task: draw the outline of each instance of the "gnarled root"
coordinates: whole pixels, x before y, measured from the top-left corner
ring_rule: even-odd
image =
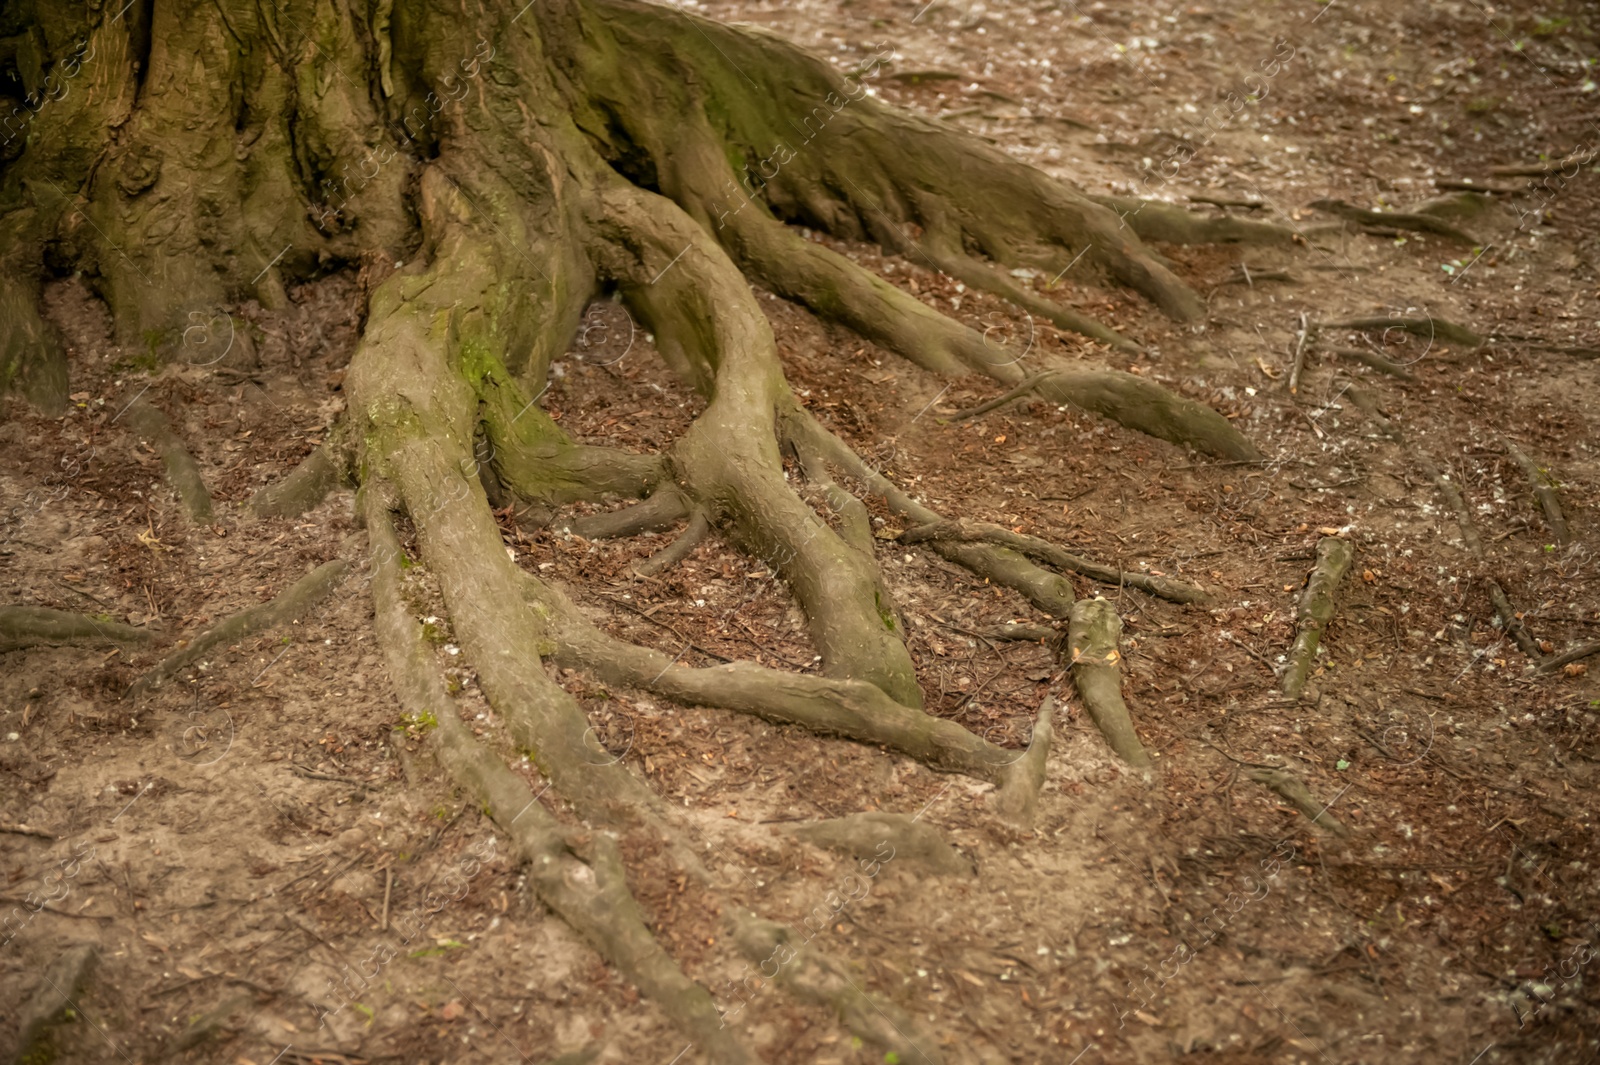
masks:
[[[1282,674],[1281,689],[1288,698],[1298,698],[1313,668],[1321,637],[1335,610],[1334,592],[1352,563],[1354,551],[1349,542],[1336,537],[1324,537],[1318,542],[1316,563],[1306,585],[1297,613],[1297,634],[1289,652],[1289,661]]]
[[[1073,608],[1063,662],[1070,668],[1077,688],[1098,728],[1114,752],[1129,765],[1141,769],[1151,767],[1152,761],[1137,735],[1128,709],[1122,697],[1119,642],[1122,626],[1112,604],[1102,599],[1079,601]]]
[[[0,608],[0,652],[44,645],[72,645],[92,647],[145,644],[157,637],[155,632],[80,614],[38,607],[10,606]]]
[[[1389,317],[1367,317],[1344,319],[1317,323],[1318,330],[1339,329],[1350,329],[1362,331],[1396,329],[1427,339],[1435,339],[1472,348],[1480,347],[1487,342],[1485,338],[1465,327],[1438,317],[1393,316]]]
[[[874,685],[865,682],[792,674],[742,662],[707,668],[690,668],[667,654],[613,638],[592,625],[558,589],[526,574],[522,590],[543,619],[553,660],[564,667],[585,669],[607,683],[641,688],[682,703],[753,714],[771,722],[801,725],[817,733],[838,735],[891,749],[937,768],[997,783],[1004,781],[1007,768],[1017,761],[1018,753],[994,745],[954,723],[902,705]]]
[[[158,688],[182,670],[220,647],[236,642],[256,633],[296,620],[334,591],[348,574],[349,564],[341,560],[333,560],[320,566],[272,600],[236,614],[200,634],[183,648],[163,660],[137,680],[129,689],[127,697],[132,698]]]
[[[593,833],[580,843],[555,820],[520,777],[470,733],[431,665],[420,629],[409,613],[400,590],[399,545],[378,490],[363,489],[363,506],[374,563],[372,582],[378,635],[400,700],[412,716],[438,722],[433,737],[439,760],[455,781],[485,806],[497,825],[511,837],[530,874],[535,893],[607,961],[662,1008],[678,1027],[720,1062],[744,1062],[752,1059],[724,1027],[710,993],[687,977],[648,930],[638,905],[628,890],[615,841],[604,833]]]

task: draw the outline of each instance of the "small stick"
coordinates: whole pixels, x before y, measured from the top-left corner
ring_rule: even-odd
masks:
[[[1513,443],[1507,439],[1506,446],[1509,454],[1522,470],[1529,481],[1542,508],[1553,536],[1558,544],[1565,545],[1571,541],[1571,534],[1560,504],[1552,479],[1549,474]]]
[[[1288,388],[1291,394],[1298,394],[1299,381],[1303,368],[1306,342],[1310,334],[1307,316],[1303,311],[1300,316],[1300,326],[1291,369],[1288,380]]]
[[[1536,177],[1562,170],[1569,166],[1581,167],[1596,160],[1600,155],[1600,149],[1591,149],[1587,151],[1579,151],[1558,160],[1528,165],[1509,165],[1490,168],[1490,174],[1503,177],[1515,177],[1519,176]]]
[[[389,926],[389,917],[393,877],[392,869],[385,868],[385,885],[380,924],[380,931],[387,931]]]
[[[1318,544],[1316,564],[1308,581],[1298,609],[1298,632],[1289,652],[1289,664],[1283,673],[1282,691],[1289,699],[1298,698],[1311,672],[1322,634],[1335,610],[1334,591],[1352,563],[1354,551],[1347,541],[1334,537],[1322,537]]]

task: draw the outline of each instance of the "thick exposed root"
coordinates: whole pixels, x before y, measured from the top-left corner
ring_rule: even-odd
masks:
[[[1344,837],[1350,835],[1350,829],[1328,812],[1328,804],[1318,802],[1299,778],[1286,770],[1281,769],[1256,767],[1247,772],[1250,779],[1267,787],[1295,807],[1318,827],[1337,836]]]
[[[1098,728],[1114,752],[1127,764],[1142,769],[1152,766],[1152,759],[1137,736],[1129,711],[1121,695],[1121,655],[1119,646],[1122,624],[1112,604],[1101,599],[1079,601],[1074,607],[1070,621],[1068,643],[1062,660],[1070,668],[1077,688]]]
[[[320,566],[269,602],[248,609],[228,618],[197,636],[180,650],[163,660],[137,680],[129,689],[126,697],[133,698],[158,688],[181,671],[219,648],[277,626],[295,621],[333,592],[348,574],[349,564],[341,560],[333,560]]]
[[[208,523],[213,517],[212,502],[197,463],[183,442],[172,429],[167,416],[156,408],[141,401],[135,401],[123,415],[133,430],[159,453],[165,466],[168,479],[177,493],[190,519],[198,523]]]
[[[559,33],[558,58],[581,88],[582,127],[623,169],[642,152],[652,161],[657,186],[715,232],[720,220],[767,213],[857,239],[871,236],[892,247],[888,232],[916,226],[977,250],[1005,268],[1034,266],[1054,274],[1083,254],[1094,267],[1139,290],[1169,314],[1188,319],[1203,315],[1204,303],[1107,210],[1081,193],[1003,155],[979,139],[892,109],[867,95],[863,80],[875,77],[885,56],[877,56],[860,78],[844,79],[826,63],[773,37],[633,0],[602,0],[562,11],[580,24]]]
[[[1240,219],[1229,216],[1200,215],[1162,201],[1094,195],[1089,198],[1116,212],[1121,224],[1126,225],[1142,239],[1174,244],[1226,243],[1283,244],[1294,243],[1297,235],[1293,230],[1273,224]]]
[[[500,483],[525,501],[551,506],[616,497],[642,498],[659,486],[667,474],[660,456],[631,454],[618,449],[574,444],[534,399],[528,400],[509,372],[491,352],[479,351],[468,370],[480,400],[479,417],[491,450],[489,462]]]
[[[636,565],[634,570],[642,576],[655,576],[670,569],[687,557],[710,532],[710,524],[701,512],[696,511],[691,514],[688,526],[668,547],[649,559]]]
[[[0,608],[0,652],[44,645],[72,645],[94,647],[146,644],[159,635],[150,630],[136,628],[109,620],[90,617],[85,615],[39,607],[11,606]]]
[[[1059,575],[1041,568],[1016,551],[1000,546],[934,539],[930,545],[939,555],[997,584],[1015,589],[1052,617],[1067,618],[1076,597],[1071,583]],[[798,407],[787,422],[787,436],[805,440],[846,475],[861,482],[870,494],[883,498],[896,514],[920,526],[942,524],[944,517],[917,502],[886,477],[867,465],[849,446]]]
[[[1150,594],[1178,603],[1193,604],[1211,602],[1212,596],[1199,587],[1163,577],[1120,570],[1088,561],[1039,538],[1017,533],[1000,526],[981,522],[944,521],[907,529],[899,538],[907,544],[931,541],[987,542],[1011,548],[1049,563],[1057,568],[1081,574],[1102,583],[1137,588]]]
[[[1539,672],[1552,672],[1578,662],[1583,659],[1600,653],[1600,641],[1596,641],[1581,645],[1561,654],[1552,656],[1542,661],[1538,666]]]
[[[1547,470],[1536,463],[1513,442],[1506,441],[1507,452],[1522,470],[1543,510],[1548,525],[1556,544],[1564,546],[1571,541],[1571,532],[1561,506],[1554,479]]]
[[[1032,828],[1039,797],[1045,782],[1048,760],[1053,738],[1054,698],[1047,695],[1037,714],[1027,750],[1008,767],[1002,780],[996,806],[1001,817],[1018,828]]]
[[[1307,206],[1359,224],[1427,233],[1442,236],[1469,246],[1474,246],[1480,243],[1477,239],[1440,219],[1431,213],[1376,212],[1359,208],[1338,199],[1318,199]]]
[[[249,500],[248,509],[258,517],[295,517],[317,507],[334,488],[344,482],[345,474],[334,447],[325,442],[304,459],[283,479],[260,490]]]
[[[560,665],[587,670],[606,683],[640,688],[683,703],[752,714],[775,723],[800,725],[818,733],[836,735],[896,751],[936,768],[1002,783],[1019,753],[998,747],[954,723],[899,704],[874,684],[793,674],[742,662],[708,668],[690,668],[670,655],[613,638],[592,625],[559,590],[526,574],[521,587],[544,621],[551,658]]]
[[[958,416],[968,419],[1028,394],[1035,394],[1052,403],[1065,403],[1109,418],[1125,426],[1181,446],[1191,446],[1204,453],[1229,461],[1260,461],[1263,455],[1218,412],[1134,374],[1113,370],[1051,370],[1030,377],[1000,397]]]
[[[870,680],[908,706],[920,706],[922,698],[896,616],[880,584],[875,563],[847,544],[798,496],[785,480],[777,434],[779,413],[797,405],[782,375],[771,328],[741,275],[713,239],[669,201],[618,182],[594,204],[595,226],[604,243],[603,262],[640,318],[649,323],[668,362],[689,369],[689,379],[707,395],[707,407],[670,450],[678,487],[734,542],[781,573],[807,615],[812,639],[830,676]]]
[[[1351,329],[1363,331],[1379,330],[1383,331],[1398,330],[1431,340],[1435,339],[1472,348],[1480,347],[1488,341],[1472,330],[1438,317],[1381,316],[1344,319],[1317,323],[1318,330],[1339,329]]]
[[[642,502],[616,510],[589,515],[566,522],[564,527],[575,534],[588,539],[622,538],[669,529],[690,515],[690,503],[674,485],[664,485]]]
[[[1281,676],[1281,689],[1288,698],[1298,698],[1311,674],[1322,635],[1335,610],[1335,590],[1352,563],[1354,552],[1350,543],[1337,537],[1324,537],[1318,542],[1316,563],[1307,581],[1297,612],[1297,634],[1288,654],[1288,662]]]
[[[605,833],[589,834],[581,843],[570,835],[539,802],[524,780],[470,733],[432,666],[420,628],[410,614],[400,590],[399,547],[387,511],[372,487],[363,490],[363,505],[374,562],[372,582],[377,628],[392,680],[403,706],[414,718],[438,722],[431,735],[441,764],[513,840],[539,898],[644,994],[653,999],[683,1032],[718,1062],[745,1062],[752,1058],[726,1029],[709,992],[688,978],[649,932],[639,907],[629,892],[615,841]]]

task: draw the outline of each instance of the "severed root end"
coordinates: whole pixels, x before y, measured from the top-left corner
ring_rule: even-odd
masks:
[[[1093,719],[1112,750],[1127,764],[1140,768],[1150,768],[1152,760],[1139,739],[1121,693],[1120,652],[1118,648],[1122,626],[1111,602],[1101,599],[1079,601],[1073,608],[1069,626],[1065,663],[1072,671],[1075,683]]]
[[[93,647],[148,643],[157,636],[154,632],[84,615],[45,608],[15,606],[0,608],[0,652],[44,645],[73,645]]]
[[[1267,787],[1294,806],[1318,827],[1340,837],[1351,835],[1351,830],[1327,812],[1329,805],[1318,802],[1299,778],[1286,770],[1276,769],[1254,768],[1248,773],[1250,779]]]
[[[1323,537],[1318,544],[1316,564],[1307,583],[1298,612],[1298,632],[1289,653],[1289,663],[1283,674],[1282,691],[1289,698],[1298,698],[1312,670],[1321,636],[1335,609],[1334,591],[1351,565],[1354,552],[1349,542],[1335,537]]]
[[[1020,829],[1031,829],[1034,820],[1038,798],[1044,783],[1053,730],[1054,697],[1048,695],[1039,710],[1028,748],[1018,759],[1003,769],[997,804],[997,809],[1002,819]]]

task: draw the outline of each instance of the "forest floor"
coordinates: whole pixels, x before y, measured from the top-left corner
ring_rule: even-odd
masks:
[[[1112,597],[1124,622],[1125,697],[1158,770],[1150,782],[1120,765],[1073,697],[1062,715],[1033,832],[999,828],[991,788],[848,742],[562,678],[590,711],[599,741],[678,807],[730,896],[794,927],[821,911],[821,937],[870,995],[921,1017],[946,1062],[1506,1063],[1594,1061],[1600,1048],[1599,658],[1535,674],[1488,597],[1498,580],[1527,633],[1556,653],[1600,638],[1599,167],[1592,161],[1547,178],[1493,172],[1595,148],[1597,27],[1582,3],[1249,3],[725,2],[693,10],[758,24],[851,66],[892,46],[876,91],[1096,192],[1260,202],[1196,210],[1273,219],[1304,234],[1296,247],[1162,247],[1211,306],[1204,328],[1177,327],[1130,294],[1057,280],[1056,295],[1147,344],[1148,355],[1110,360],[1218,407],[1271,458],[1264,466],[1210,462],[1070,408],[1026,401],[965,422],[950,416],[999,392],[987,379],[944,382],[776,298],[765,297],[791,382],[813,411],[934,508],[1049,538],[1104,562],[1191,579],[1221,591],[1211,607],[1180,606],[1078,579],[1078,594]],[[60,1041],[67,1062],[693,1062],[681,1036],[532,895],[483,814],[454,793],[387,685],[362,575],[301,621],[217,652],[191,679],[134,702],[123,694],[163,650],[0,652],[0,963],[0,1061],[9,1059],[23,1005],[68,946],[95,944],[99,962]],[[274,595],[328,558],[363,556],[349,492],[296,520],[251,520],[241,504],[308,454],[343,408],[339,381],[361,324],[357,279],[337,274],[298,290],[287,314],[244,305],[197,327],[192,357],[160,370],[151,353],[114,347],[103,307],[77,279],[51,285],[50,314],[71,344],[73,410],[52,420],[8,399],[0,429],[0,601],[102,614],[179,639]],[[505,543],[519,563],[560,584],[611,632],[702,664],[741,657],[796,671],[815,668],[801,615],[780,581],[714,537],[657,579],[631,570],[673,534],[597,543],[505,518]],[[928,708],[1002,743],[1022,745],[1057,666],[1048,647],[975,636],[1005,621],[1043,621],[1022,599],[901,543],[889,512],[879,511],[883,573],[905,617]],[[577,439],[638,450],[663,449],[701,409],[618,304],[596,304],[543,401]],[[805,821],[879,810],[918,815],[962,855],[944,869],[891,858],[841,910],[831,903],[854,864],[793,834]],[[877,247],[834,245],[898,286],[1017,347],[1106,362],[1106,351]],[[659,936],[730,1011],[738,1007],[707,909],[650,854],[629,854],[635,890]],[[768,1062],[876,1062],[823,1014],[763,988],[731,1020]],[[1357,552],[1306,697],[1286,701],[1276,685],[1318,539],[1345,537]],[[138,394],[169,411],[219,503],[213,526],[188,525],[153,453],[118,418]],[[1312,201],[1403,212],[1463,180],[1504,190],[1461,226],[1478,242],[1342,221]],[[1302,323],[1398,315],[1453,322],[1497,339],[1479,348],[1408,333],[1324,328],[1306,341],[1297,391],[1287,388]],[[1351,833],[1335,838],[1248,775],[1260,764],[1289,768]],[[1549,469],[1572,531],[1558,543],[1507,443]],[[262,368],[249,378],[208,366],[210,349],[246,327],[258,338]],[[441,666],[477,715],[489,713],[442,620],[429,617]],[[1433,464],[1460,490],[1482,554],[1425,468]],[[1381,373],[1350,353],[1382,354],[1406,375]],[[54,900],[36,912],[24,900],[48,881]]]

